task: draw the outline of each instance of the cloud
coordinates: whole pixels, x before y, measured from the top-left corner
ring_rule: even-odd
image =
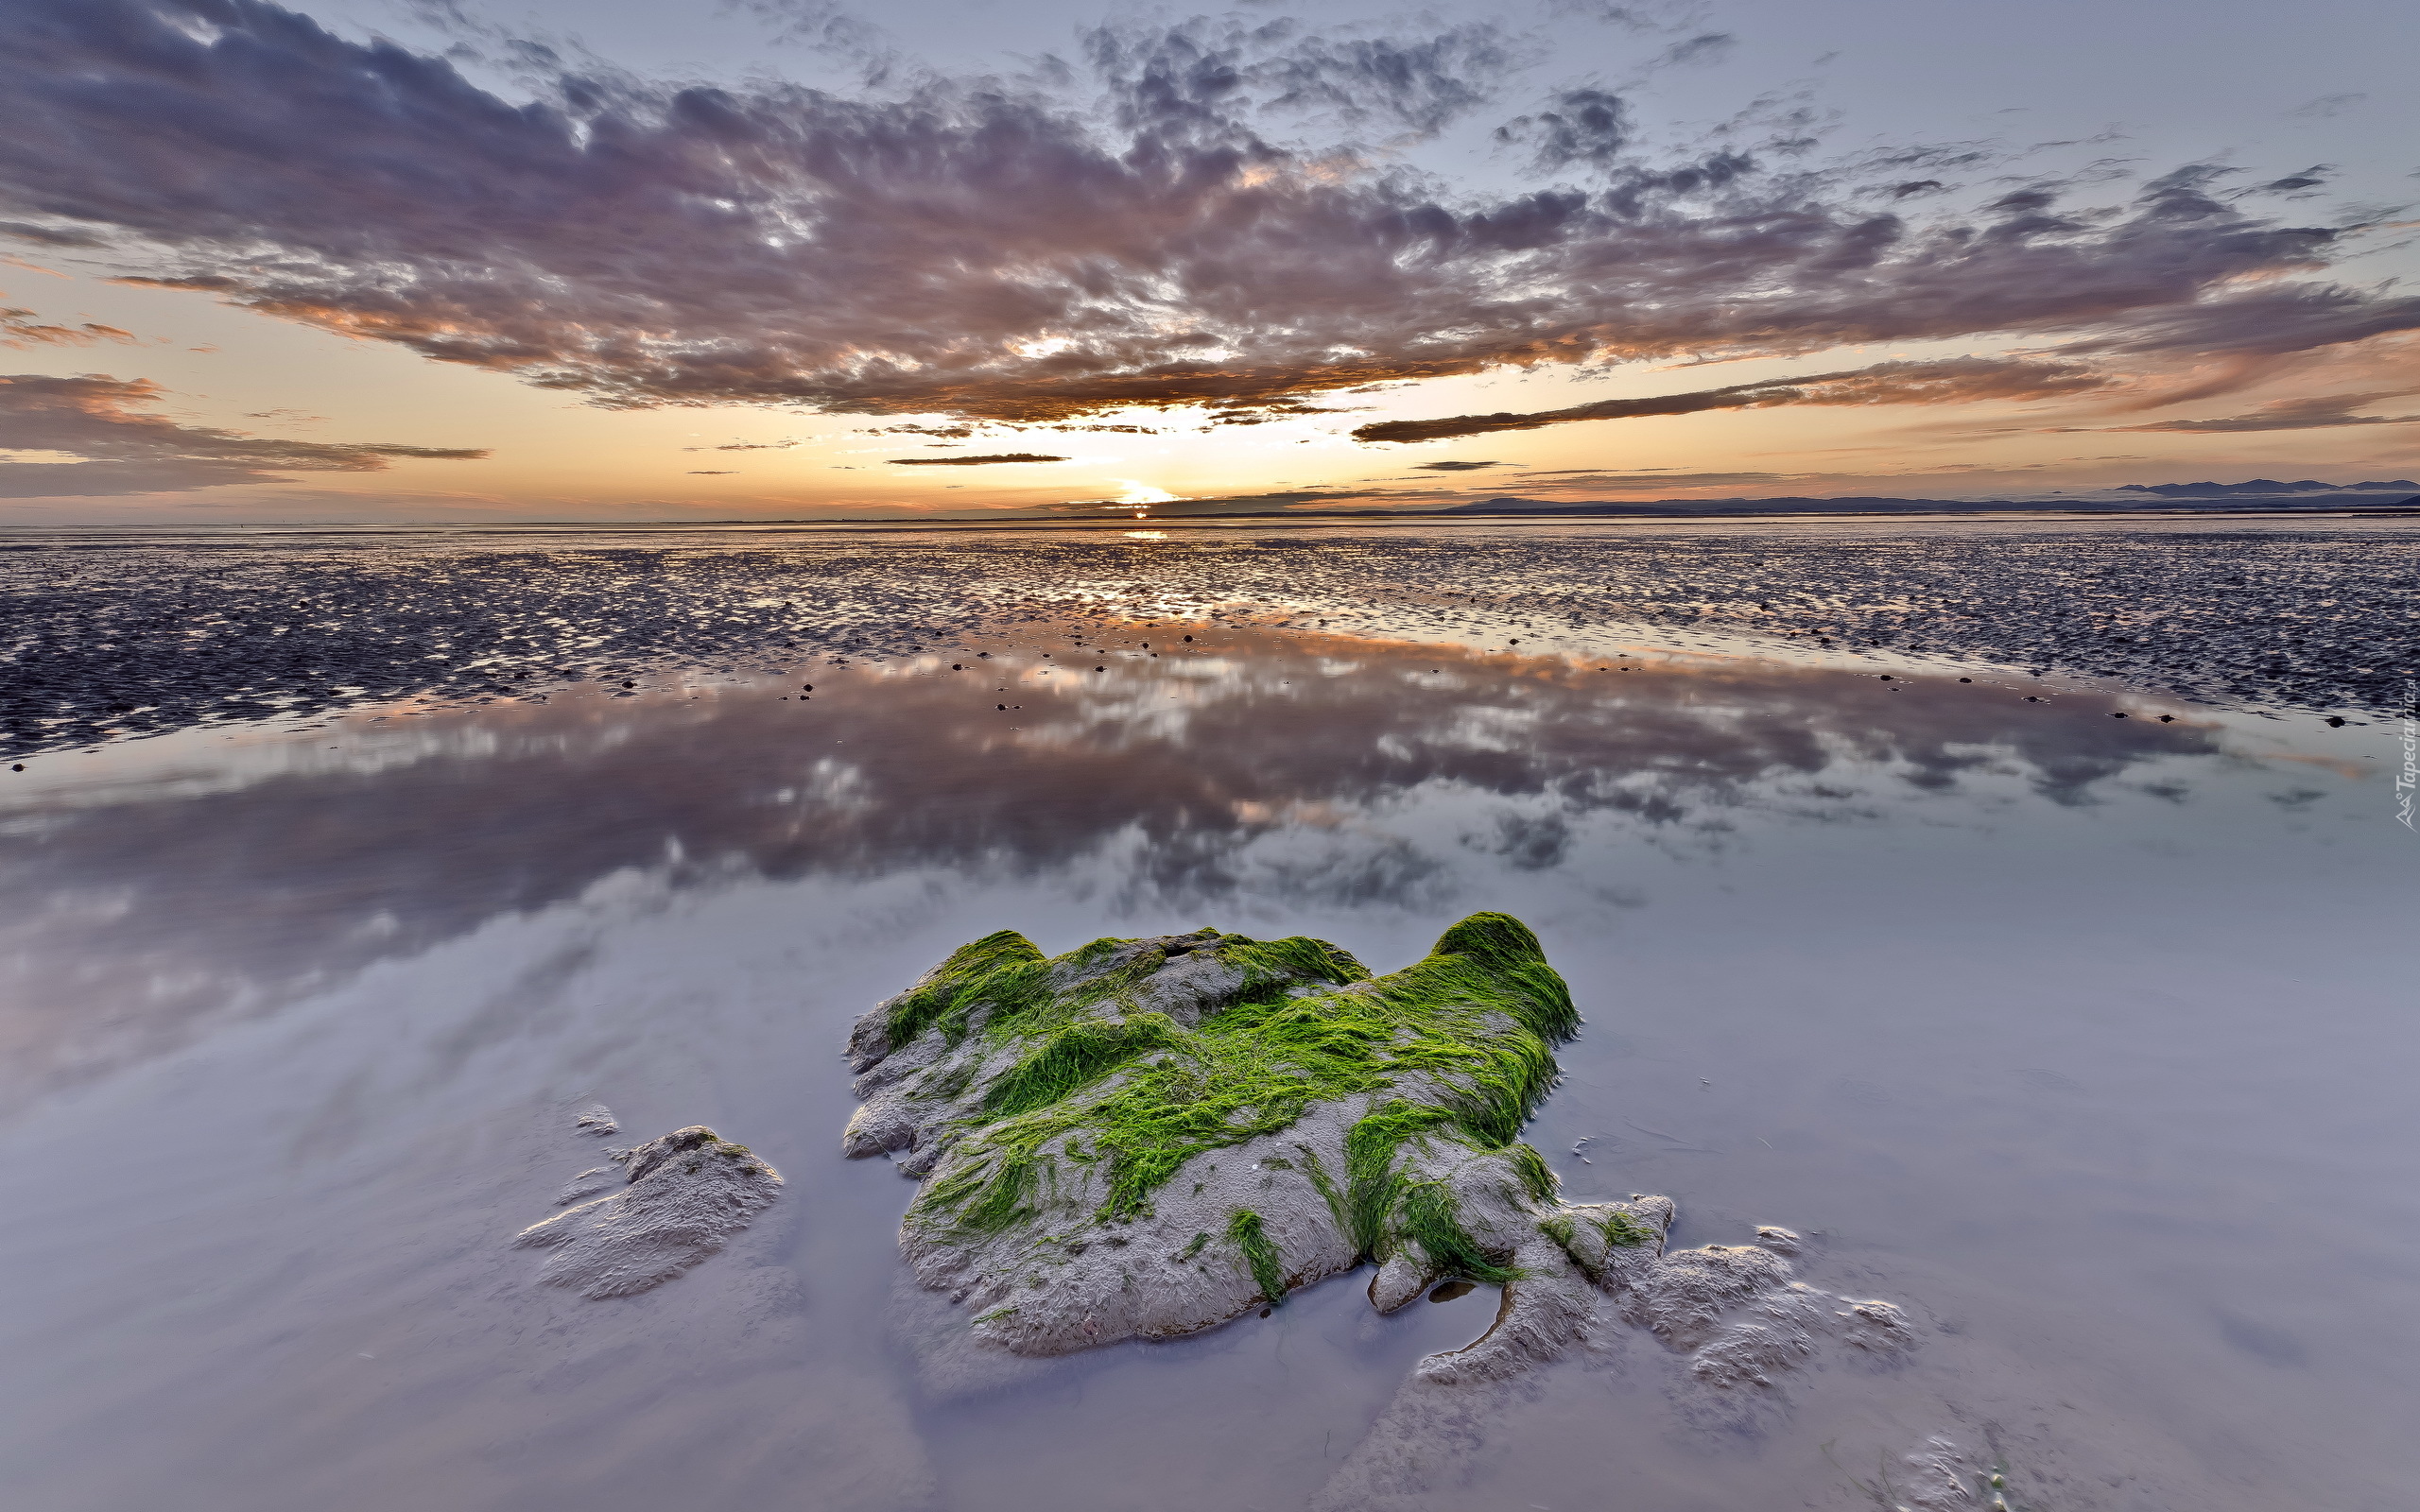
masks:
[[[2328,94],[2315,98],[2292,110],[2289,114],[2297,118],[2313,119],[2332,117],[2368,97],[2365,93],[2352,92]]]
[[[1634,131],[1628,105],[1618,96],[1599,90],[1584,88],[1563,93],[1555,100],[1558,109],[1533,116],[1521,116],[1497,129],[1495,136],[1500,142],[1534,141],[1535,163],[1548,172],[1580,163],[1600,167],[1611,167],[1630,145]]]
[[[2420,422],[2420,415],[2378,416],[2355,415],[2352,411],[2383,400],[2407,396],[2414,390],[2401,389],[2377,392],[2279,400],[2260,405],[2249,414],[2207,420],[2175,420],[2102,429],[2124,432],[2229,434]]]
[[[2308,198],[2312,192],[2327,183],[2338,172],[2333,164],[2314,164],[2300,171],[2256,185],[2242,194],[2275,194],[2297,198]]]
[[[1380,120],[1421,135],[1431,135],[1492,98],[1495,85],[1514,62],[1514,52],[1498,27],[1483,24],[1463,25],[1423,39],[1334,38],[1305,32],[1297,21],[1251,26],[1196,21],[1166,33],[1101,31],[1094,34],[1093,58],[1115,79],[1128,60],[1150,60],[1146,67],[1164,66],[1181,37],[1193,63],[1235,71],[1237,86],[1265,94],[1265,109],[1275,111],[1333,111],[1348,125]]]
[[[1658,471],[1639,472],[1586,470],[1526,471],[1517,486],[1530,489],[1622,492],[1774,486],[1785,482],[1833,481],[1821,474],[1742,472],[1688,473]]]
[[[1011,463],[1059,463],[1072,460],[1066,456],[1026,453],[1006,453],[977,455],[931,458],[889,458],[890,466],[968,466]]]
[[[159,402],[164,391],[154,383],[95,374],[70,378],[22,374],[0,377],[0,451],[44,455],[43,461],[12,461],[0,455],[0,497],[87,496],[188,490],[234,484],[285,482],[285,472],[363,472],[383,471],[393,457],[461,460],[486,457],[486,451],[385,444],[332,443],[256,438],[217,428],[188,426],[138,410]]]
[[[1498,461],[1485,460],[1439,460],[1416,465],[1416,470],[1446,472],[1471,471],[1503,466],[1507,464]]]
[[[857,60],[871,80],[876,80],[898,64],[895,49],[882,30],[857,17],[836,0],[726,0],[727,7],[751,12],[772,24],[772,43],[799,44]]]
[[[1341,413],[1348,412],[1344,407],[1313,405],[1292,398],[1279,397],[1230,404],[1209,415],[1210,422],[1217,425],[1259,425],[1295,417]]]
[[[57,248],[94,248],[108,245],[102,236],[62,228],[12,220],[0,220],[0,234]]]
[[[1675,43],[1666,49],[1651,66],[1659,67],[1712,64],[1726,60],[1737,48],[1737,37],[1727,33],[1703,33]]]
[[[0,306],[0,347],[25,351],[36,345],[88,346],[103,341],[132,343],[137,339],[132,334],[112,326],[88,322],[76,326],[35,323],[38,318],[31,309]]]
[[[1869,207],[1855,177],[1801,170],[1798,140],[1660,162],[1630,140],[1618,96],[1572,91],[1527,119],[1545,177],[1507,193],[1443,183],[1340,139],[1286,144],[1256,126],[1268,112],[1426,133],[1492,99],[1524,44],[1477,26],[1392,39],[1209,22],[1095,33],[1085,77],[1059,85],[921,76],[891,97],[837,94],[764,78],[728,87],[653,81],[524,52],[525,102],[476,87],[445,57],[340,38],[268,0],[19,0],[0,9],[0,212],[56,245],[82,246],[127,276],[621,405],[753,402],[856,413],[1046,423],[1120,405],[1242,404],[1513,365],[1806,352],[1837,345],[1970,337],[2066,338],[2159,361],[2242,350],[2294,351],[2420,325],[2420,302],[2310,280],[2336,255],[2337,230],[2266,219],[2213,196],[2214,168],[2168,174],[2126,202],[2064,210],[2040,187],[1977,214],[1915,218]]]
[[[2420,327],[2420,296],[2389,297],[2329,285],[2270,286],[2144,313],[2122,332],[2066,343],[2059,350],[2076,354],[2282,356]]]
[[[1958,358],[1921,362],[1887,362],[1863,369],[1782,380],[1769,380],[1663,396],[1602,401],[1558,410],[1375,422],[1354,430],[1354,438],[1367,442],[1415,442],[1590,421],[1681,415],[1721,409],[1757,408],[1794,404],[1841,405],[1967,403],[1988,400],[2028,400],[2072,395],[2105,387],[2111,379],[2081,365],[2001,359]]]

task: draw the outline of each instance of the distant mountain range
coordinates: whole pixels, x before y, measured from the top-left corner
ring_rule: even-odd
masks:
[[[2213,482],[2152,485],[2126,485],[2113,491],[2153,494],[2166,498],[2191,499],[2251,495],[2276,496],[2325,493],[2404,491],[2420,490],[2420,484],[2409,479],[2377,481],[2333,485],[2309,479],[2288,483],[2266,479],[2256,479],[2232,485]]]

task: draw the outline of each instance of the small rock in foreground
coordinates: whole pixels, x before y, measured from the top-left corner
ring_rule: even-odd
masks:
[[[632,1295],[673,1278],[718,1250],[729,1235],[744,1228],[776,1197],[784,1180],[766,1161],[703,1125],[693,1125],[612,1155],[626,1167],[625,1190],[532,1225],[516,1238],[514,1246],[551,1248],[539,1279],[596,1299]]]

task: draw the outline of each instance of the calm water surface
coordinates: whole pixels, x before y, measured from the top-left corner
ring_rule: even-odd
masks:
[[[1898,1369],[1828,1362],[1719,1418],[1685,1409],[1653,1340],[1621,1336],[1535,1374],[1516,1410],[1476,1418],[1395,1506],[1665,1512],[1872,1505],[1897,1459],[1936,1435],[2005,1460],[2023,1508],[2407,1508],[2418,1495],[2406,1447],[2420,1380],[2420,1162],[2410,1122],[2414,838],[2393,818],[2394,724],[2246,713],[1979,662],[1907,668],[1700,635],[1550,648],[1292,627],[1144,624],[1139,617],[948,635],[915,654],[635,678],[527,701],[199,729],[39,759],[0,789],[0,1488],[12,1507],[253,1512],[489,1508],[1272,1512],[1306,1505],[1420,1357],[1487,1328],[1489,1292],[1377,1318],[1347,1278],[1203,1337],[1051,1362],[1016,1388],[944,1401],[921,1391],[887,1327],[908,1181],[836,1152],[851,1103],[839,1047],[853,1017],[970,937],[1016,927],[1045,948],[1200,926],[1325,936],[1388,971],[1470,910],[1505,908],[1534,925],[1589,1020],[1532,1134],[1576,1199],[1660,1191],[1681,1203],[1678,1243],[1742,1243],[1763,1222],[1809,1233],[1808,1280],[1907,1306],[1927,1337]],[[764,1153],[788,1178],[784,1199],[720,1256],[650,1295],[593,1303],[532,1284],[537,1260],[506,1245],[603,1152],[569,1122],[593,1098],[635,1140],[701,1121]]]

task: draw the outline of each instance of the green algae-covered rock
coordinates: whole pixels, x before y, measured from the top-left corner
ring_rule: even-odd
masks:
[[[978,1339],[1023,1354],[1047,1354],[1131,1336],[1166,1337],[1207,1327],[1368,1260],[1381,1263],[1371,1298],[1391,1311],[1443,1275],[1507,1282],[1541,1264],[1604,1273],[1605,1252],[1656,1254],[1669,1210],[1659,1198],[1582,1210],[1557,1202],[1547,1163],[1516,1135],[1557,1075],[1553,1047],[1578,1025],[1567,988],[1524,924],[1502,914],[1477,914],[1447,930],[1427,958],[1380,978],[1335,946],[1304,937],[1261,941],[1218,932],[1096,943],[1051,959],[1013,932],[978,939],[858,1022],[851,1045],[863,1104],[843,1140],[850,1156],[891,1153],[924,1185],[903,1226],[903,1246],[921,1281],[961,1304]]]
[[[1720,1413],[1743,1409],[1827,1339],[1876,1356],[1897,1353],[1915,1336],[1892,1303],[1837,1297],[1795,1278],[1799,1235],[1768,1226],[1754,1244],[1666,1251],[1674,1205],[1661,1195],[1572,1204],[1518,1130],[1557,1078],[1554,1050],[1579,1024],[1567,989],[1525,925],[1501,914],[1477,914],[1447,930],[1426,959],[1378,978],[1336,946],[1303,937],[1263,941],[1219,933],[1106,940],[1051,958],[1011,931],[975,941],[857,1022],[850,1047],[861,1106],[843,1138],[847,1155],[889,1154],[922,1186],[902,1226],[901,1246],[919,1284],[903,1300],[902,1322],[933,1388],[971,1389],[1011,1379],[1014,1356],[1052,1355],[1121,1339],[1176,1337],[1281,1301],[1289,1291],[1372,1262],[1371,1301],[1392,1312],[1447,1276],[1503,1284],[1503,1302],[1486,1334],[1464,1349],[1426,1357],[1314,1504],[1325,1512],[1376,1507],[1434,1470],[1440,1445],[1511,1404],[1504,1378],[1601,1330],[1636,1328],[1679,1357],[1683,1389]]]

